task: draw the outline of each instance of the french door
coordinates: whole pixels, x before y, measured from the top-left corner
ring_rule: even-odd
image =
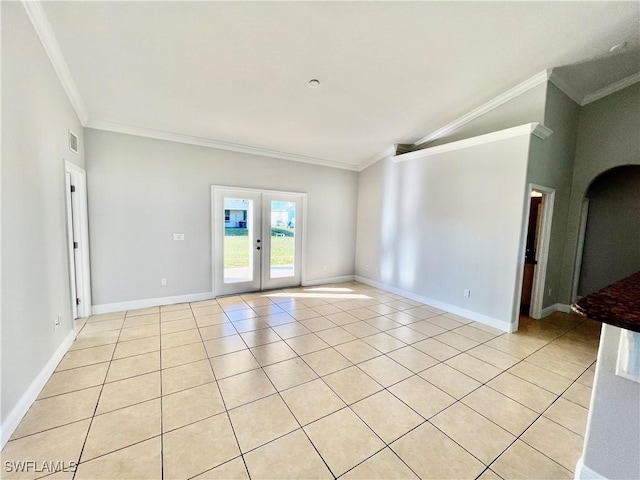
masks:
[[[301,279],[302,240],[305,194],[212,186],[213,290],[216,296],[234,294],[300,285]]]

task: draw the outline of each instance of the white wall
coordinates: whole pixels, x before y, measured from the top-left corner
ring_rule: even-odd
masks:
[[[395,164],[390,160],[381,161],[361,172],[358,202],[358,225],[356,255],[356,274],[361,277],[422,296],[453,308],[464,309],[480,320],[491,322],[505,329],[510,329],[520,258],[519,252],[523,223],[523,210],[526,200],[525,184],[530,138],[526,135]],[[465,298],[463,294],[465,289],[471,289],[471,297]]]
[[[85,133],[91,246],[92,291],[93,305],[100,305],[173,296],[211,292],[211,224],[210,185],[221,185],[308,193],[307,230],[307,281],[353,275],[358,174],[355,172],[122,134],[87,129]],[[185,233],[185,242],[172,242],[172,233]],[[168,279],[168,286],[161,286],[159,280],[164,277]]]
[[[83,167],[83,132],[78,120],[26,14],[20,2],[1,2],[2,16],[2,272],[1,415],[4,436],[21,409],[23,414],[33,399],[26,399],[28,389],[72,331],[66,235],[64,159]],[[80,137],[80,155],[73,154],[68,150],[67,129],[71,129]],[[60,313],[63,317],[63,325],[54,332],[54,320]]]

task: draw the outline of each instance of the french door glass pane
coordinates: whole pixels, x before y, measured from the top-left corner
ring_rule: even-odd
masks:
[[[253,280],[253,226],[251,221],[253,208],[253,201],[249,199],[232,198],[224,197],[224,283],[248,282]]]
[[[296,213],[296,206],[295,202],[280,201],[271,201],[270,211],[271,233],[270,272],[270,278],[278,278],[293,277],[295,272],[294,266],[295,250],[295,235]]]

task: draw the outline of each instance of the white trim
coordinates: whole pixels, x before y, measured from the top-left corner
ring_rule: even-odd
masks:
[[[558,311],[558,305],[560,304],[554,304],[549,306],[542,309],[541,308],[539,319],[544,318]]]
[[[535,127],[532,132],[532,134],[539,138],[543,140],[545,140],[554,133],[551,129],[542,124],[538,123]]]
[[[543,318],[556,312],[570,313],[571,309],[570,305],[563,304],[557,303],[546,307],[541,310],[541,314],[539,318]]]
[[[306,281],[307,263],[307,220],[306,222],[308,209],[307,207],[308,201],[307,203],[308,196],[306,193],[303,197],[303,217],[305,220],[302,226],[302,241],[301,264],[301,285],[305,285]]]
[[[305,287],[312,286],[339,283],[350,282],[355,280],[355,275],[345,275],[347,276],[342,276],[326,278],[316,279],[303,282],[301,286]]]
[[[76,196],[74,205],[78,206],[76,208],[74,218],[79,236],[79,244],[78,253],[76,258],[80,258],[79,267],[80,275],[77,275],[78,282],[76,296],[81,299],[81,303],[77,309],[78,317],[87,317],[92,313],[90,258],[87,193],[86,176],[87,171],[68,161],[64,162],[65,173],[70,173],[73,183],[76,188]],[[67,191],[66,195],[69,196],[70,192]]]
[[[559,89],[580,106],[584,106],[607,96],[630,86],[640,81],[640,73],[636,73],[631,75],[580,98],[566,82],[556,74],[552,74],[549,80]]]
[[[541,318],[541,312],[544,299],[545,283],[549,250],[555,199],[555,189],[550,188],[535,184],[529,184],[528,193],[529,199],[533,190],[539,191],[543,194],[541,204],[542,214],[536,258],[537,264],[534,269],[534,276],[532,290],[530,310],[530,317],[537,319]],[[526,232],[524,241],[526,242]]]
[[[355,275],[354,279],[359,282],[423,303],[469,319],[501,330],[507,332],[511,332],[515,331],[515,326],[507,322],[476,312],[420,295],[413,292],[398,288],[367,278]]]
[[[363,163],[359,165],[359,171],[363,171],[365,169],[381,160],[395,156],[396,150],[396,145],[391,145],[379,153],[370,158]]]
[[[572,303],[577,302],[579,282],[582,266],[584,246],[586,235],[586,229],[588,218],[589,202],[589,198],[585,197],[582,202],[582,206],[580,214],[580,219],[574,267],[571,298]]]
[[[583,106],[598,100],[609,95],[628,87],[640,81],[640,73],[636,73],[625,78],[612,84],[587,95],[582,99],[581,106]]]
[[[92,310],[93,315],[99,314],[124,311],[150,307],[183,303],[195,302],[213,299],[214,297],[213,292],[202,292],[204,293],[188,294],[175,296],[155,298],[106,304],[97,305],[93,305]]]
[[[543,135],[544,131],[550,130],[547,127],[539,128],[540,123],[534,122],[510,128],[461,140],[433,147],[429,147],[399,155],[392,157],[392,161],[399,162],[417,159],[452,151],[466,148],[482,144],[494,142],[510,138],[532,134],[537,130],[539,135]]]
[[[581,456],[578,461],[576,465],[574,477],[575,480],[608,480],[604,476],[586,466],[584,463],[584,458],[585,457]]]
[[[435,140],[449,134],[483,115],[539,85],[547,82],[551,75],[551,70],[546,70],[537,74],[494,98],[488,102],[475,109],[441,128],[422,138],[414,143],[415,146],[420,146]]]
[[[330,160],[276,151],[250,146],[238,144],[184,134],[164,131],[154,129],[123,124],[93,119],[90,119],[84,127],[100,130],[168,141],[217,149],[286,160],[310,164],[353,171],[358,171],[360,166]]]
[[[43,368],[26,390],[0,427],[0,449],[3,448],[33,403],[38,397],[59,363],[74,341],[76,335],[72,325],[71,330]]]
[[[39,1],[28,0],[22,0],[22,3],[31,22],[48,56],[59,79],[81,123],[84,125],[88,122],[88,111],[76,85],[56,39],[52,28],[45,14]]]

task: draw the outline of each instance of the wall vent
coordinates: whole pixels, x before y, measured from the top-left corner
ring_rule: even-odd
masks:
[[[78,154],[78,138],[70,129],[69,131],[69,148],[73,153]]]

